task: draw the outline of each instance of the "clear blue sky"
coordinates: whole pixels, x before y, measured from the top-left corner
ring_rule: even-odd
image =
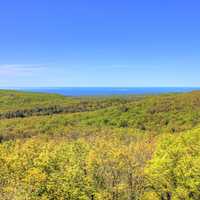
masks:
[[[0,87],[19,86],[200,86],[200,0],[16,0],[6,0],[1,2],[0,9]]]

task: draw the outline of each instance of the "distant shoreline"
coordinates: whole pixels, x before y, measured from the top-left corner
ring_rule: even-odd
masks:
[[[12,90],[22,91],[31,92],[36,92],[54,94],[60,94],[66,96],[99,96],[118,95],[144,95],[149,94],[147,95],[154,94],[177,93],[181,93],[190,92],[196,90],[200,90],[200,87],[15,87],[11,87],[9,88],[3,88],[1,89]]]

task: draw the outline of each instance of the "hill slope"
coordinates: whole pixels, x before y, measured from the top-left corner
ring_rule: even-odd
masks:
[[[135,97],[126,97],[128,98],[120,97],[109,97],[105,98],[103,97],[99,98],[91,97],[80,98],[70,97],[66,97],[61,95],[53,94],[34,93],[0,90],[0,119],[23,117],[36,116],[45,115],[49,115],[61,113],[67,113],[82,112],[86,111],[95,110],[119,104],[137,100],[139,97],[133,96]]]
[[[199,153],[200,141],[200,91],[184,94],[171,94],[151,96],[86,97],[81,98],[65,97],[58,95],[54,95],[31,93],[24,93],[12,91],[0,91],[0,112],[2,117],[0,124],[0,199],[10,200],[14,199],[27,200],[58,200],[62,199],[77,200],[125,200],[130,199],[145,200],[200,199],[199,191],[200,185],[199,181],[200,167]]]

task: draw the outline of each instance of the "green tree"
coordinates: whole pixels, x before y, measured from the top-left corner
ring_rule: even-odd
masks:
[[[178,136],[168,135],[163,138],[158,146],[154,156],[146,170],[150,191],[152,191],[156,194],[159,199],[166,200],[184,200],[196,200],[200,199],[200,138],[199,129],[183,134]]]

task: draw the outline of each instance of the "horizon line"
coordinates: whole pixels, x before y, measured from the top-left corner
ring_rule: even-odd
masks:
[[[0,89],[12,89],[29,88],[200,88],[200,86],[5,86],[1,87],[0,85]]]

